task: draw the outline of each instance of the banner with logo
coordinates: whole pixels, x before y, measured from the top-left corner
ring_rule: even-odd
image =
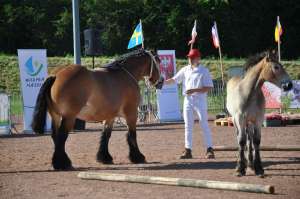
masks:
[[[178,88],[176,84],[172,84],[174,85],[164,85],[162,89],[161,90],[157,90],[157,94],[158,116],[160,120],[161,121],[175,121],[182,120],[182,115],[180,111],[180,106],[178,92]],[[165,80],[170,78],[173,77],[176,72],[176,64],[175,51],[173,50],[158,50],[158,55],[161,61],[160,64],[160,68],[161,74],[164,78]]]
[[[32,129],[31,126],[33,113],[35,106],[37,96],[42,85],[47,76],[47,64],[46,49],[18,49],[18,57],[20,73],[21,84],[23,100],[23,110],[24,132],[27,133],[32,133]],[[47,122],[47,126],[46,130],[50,129],[50,123],[48,118]]]

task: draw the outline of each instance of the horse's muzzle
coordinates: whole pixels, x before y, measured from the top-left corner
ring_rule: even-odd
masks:
[[[161,76],[158,82],[155,86],[156,89],[162,89],[164,82],[164,78]]]
[[[293,87],[293,83],[291,81],[287,81],[287,82],[282,83],[282,88],[284,91],[288,91],[292,89]]]

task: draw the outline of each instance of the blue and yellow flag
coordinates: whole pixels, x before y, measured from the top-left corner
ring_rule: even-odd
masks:
[[[128,45],[128,49],[132,48],[143,43],[143,39],[142,26],[141,21],[136,27],[130,40],[129,41]]]

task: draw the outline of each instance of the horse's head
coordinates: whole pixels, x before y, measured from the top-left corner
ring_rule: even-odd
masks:
[[[148,67],[146,74],[146,83],[148,87],[153,86],[157,88],[160,88],[160,86],[164,80],[162,76],[161,75],[159,66],[160,62],[160,60],[158,56],[155,52],[151,51],[146,51],[146,52],[149,56],[150,59]]]
[[[285,91],[291,90],[293,86],[292,81],[290,78],[290,77],[285,70],[282,64],[278,61],[278,57],[276,51],[269,51],[268,53],[267,51],[265,58],[264,57],[265,64],[263,68],[263,70],[261,74],[263,79],[265,80],[273,83],[284,90]]]

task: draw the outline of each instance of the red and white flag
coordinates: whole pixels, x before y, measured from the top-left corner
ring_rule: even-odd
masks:
[[[212,28],[212,37],[213,43],[215,47],[215,48],[219,48],[220,46],[219,38],[218,34],[217,25],[216,27],[216,22],[215,22]]]
[[[197,34],[196,28],[197,24],[196,20],[195,19],[194,24],[191,35],[192,39],[188,42],[188,45],[194,44],[195,42],[195,41]]]

